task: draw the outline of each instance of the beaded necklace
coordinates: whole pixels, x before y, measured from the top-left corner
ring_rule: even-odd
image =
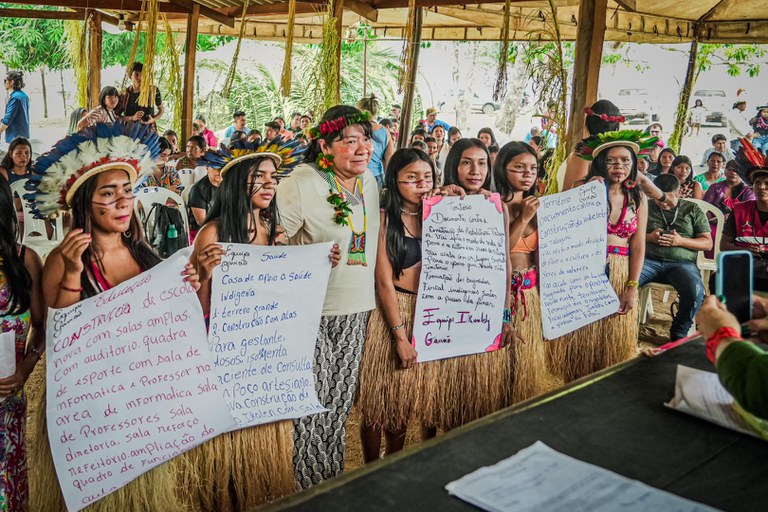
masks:
[[[347,265],[358,265],[367,266],[365,250],[367,226],[367,214],[363,189],[361,180],[358,176],[355,183],[355,187],[359,192],[363,210],[364,222],[362,230],[357,232],[354,227],[351,209],[346,215],[346,219],[352,233],[348,253],[348,258]],[[332,186],[335,186],[337,192],[346,202],[346,195],[335,175],[333,175]],[[329,182],[331,182],[330,176],[329,172]]]

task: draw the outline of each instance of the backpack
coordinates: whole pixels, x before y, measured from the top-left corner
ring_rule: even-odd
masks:
[[[185,229],[182,213],[178,208],[159,203],[154,203],[142,222],[146,238],[155,251],[163,258],[167,258],[180,249],[189,245],[189,235]]]

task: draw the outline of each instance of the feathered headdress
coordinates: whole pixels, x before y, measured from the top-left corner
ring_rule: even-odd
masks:
[[[745,138],[740,138],[741,146],[738,151],[735,158],[735,171],[752,183],[757,174],[768,174],[768,157],[759,151]]]
[[[646,154],[651,150],[658,139],[657,137],[648,137],[643,131],[637,130],[619,130],[615,131],[605,132],[583,140],[575,149],[578,156],[585,160],[591,161],[601,152],[611,147],[618,146],[625,146],[631,148],[636,155],[641,154]]]
[[[222,144],[218,151],[209,150],[198,160],[198,164],[220,170],[222,176],[235,165],[244,160],[259,158],[268,158],[274,161],[277,171],[277,178],[287,177],[293,169],[303,161],[303,154],[307,148],[298,140],[283,140],[280,136],[270,141],[262,143],[258,140],[252,143],[245,141],[235,141],[229,148]]]
[[[93,176],[102,172],[118,169],[126,171],[133,184],[140,173],[153,171],[160,152],[159,137],[150,126],[137,123],[117,122],[113,124],[100,123],[68,136],[56,143],[51,150],[37,159],[31,169],[31,175],[25,187],[30,192],[23,197],[29,201],[33,212],[37,218],[49,218],[70,207],[75,193],[83,183]]]

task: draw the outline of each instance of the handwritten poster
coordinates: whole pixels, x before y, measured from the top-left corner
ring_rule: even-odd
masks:
[[[499,348],[507,281],[506,232],[501,201],[498,194],[493,194],[489,200],[479,196],[469,196],[463,199],[456,197],[435,197],[425,200],[422,233],[422,268],[414,320],[413,341],[420,362],[435,360],[495,350]]]
[[[539,227],[540,289],[543,331],[544,337],[551,340],[615,313],[619,308],[619,301],[605,273],[607,244],[607,200],[604,184],[597,182],[592,182],[569,191],[540,198],[540,206],[537,214]]]
[[[315,389],[313,370],[315,343],[331,266],[328,257],[332,243],[277,247],[230,244],[224,246],[226,253],[220,266],[213,271],[212,284],[210,343],[215,359],[216,370],[226,403],[239,428],[305,416],[325,410],[319,403]]]
[[[181,251],[153,269],[96,296],[64,309],[49,310],[47,327],[47,423],[54,462],[68,510],[76,511],[116,490],[150,469],[231,428],[233,420],[221,398],[211,354],[208,348],[202,310],[194,289],[185,283],[181,274],[188,259],[188,251]]]

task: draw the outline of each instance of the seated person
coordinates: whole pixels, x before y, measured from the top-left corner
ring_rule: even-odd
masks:
[[[666,194],[667,202],[649,201],[649,205],[646,244],[646,255],[639,281],[641,287],[651,282],[656,282],[673,286],[679,295],[679,309],[673,320],[670,330],[670,339],[675,340],[685,337],[701,304],[704,288],[700,271],[696,263],[699,251],[706,251],[712,249],[712,240],[708,221],[701,209],[692,202],[678,199],[677,194],[680,188],[680,181],[673,174],[666,174],[658,177],[654,183]]]
[[[747,201],[751,201],[755,199],[754,194],[749,184],[745,183],[744,178],[740,173],[739,167],[734,159],[726,164],[725,180],[714,184],[709,187],[704,196],[704,201],[708,202],[722,211],[724,215],[728,216],[736,204]]]
[[[179,158],[184,154],[179,151],[178,144],[178,136],[176,132],[172,129],[168,129],[163,133],[163,137],[170,143],[171,147],[171,154],[170,158]]]
[[[247,138],[247,142],[250,143],[254,143],[258,140],[260,141],[262,137],[262,135],[260,131],[256,129],[255,129],[248,131]]]
[[[171,144],[162,136],[159,140],[160,153],[157,160],[157,164],[153,173],[148,175],[136,185],[135,189],[154,187],[159,187],[167,189],[179,195],[183,189],[178,171],[174,168],[166,165],[172,150]]]
[[[753,286],[755,290],[768,293],[768,254],[766,250],[768,246],[768,158],[755,152],[745,152],[743,146],[739,151],[734,166],[739,173],[746,175],[751,183],[755,199],[735,204],[731,214],[726,221],[723,231],[720,247],[722,251],[743,250],[751,251],[755,260],[753,265],[754,273]],[[750,146],[749,142],[741,143]]]
[[[222,181],[220,170],[207,166],[207,176],[195,183],[190,191],[187,206],[190,212],[190,230],[192,238],[203,225],[209,211],[218,196],[219,188]]]
[[[705,192],[714,184],[725,180],[725,177],[723,169],[725,164],[725,157],[721,153],[714,151],[709,154],[706,164],[707,166],[707,171],[694,177],[694,180],[700,184],[703,191]]]
[[[706,165],[711,154],[714,152],[720,153],[724,157],[726,162],[733,160],[735,156],[728,144],[728,141],[725,135],[721,134],[715,134],[711,140],[713,146],[707,149],[703,156],[701,164],[702,166]]]
[[[411,144],[416,141],[424,141],[428,135],[427,131],[423,128],[415,128],[411,133],[411,137],[410,142]]]
[[[650,163],[648,154],[643,154],[641,155],[637,155],[637,162],[638,172],[644,174],[642,175],[647,175]],[[651,179],[655,179],[655,175],[654,177]]]
[[[418,149],[428,154],[428,148],[426,143],[422,140],[417,140],[412,142],[410,147],[414,149]]]
[[[193,135],[187,140],[186,149],[186,153],[183,157],[179,159],[176,165],[176,170],[187,169],[195,169],[198,165],[197,160],[203,156],[207,148],[205,140],[201,135]]]
[[[747,412],[764,419],[768,419],[768,353],[752,343],[741,338],[741,327],[738,321],[713,294],[706,298],[696,319],[702,336],[707,340],[707,355],[716,366],[716,371],[723,386]],[[768,300],[754,296],[754,319],[746,324],[752,332],[757,332],[763,341],[768,330]]]

